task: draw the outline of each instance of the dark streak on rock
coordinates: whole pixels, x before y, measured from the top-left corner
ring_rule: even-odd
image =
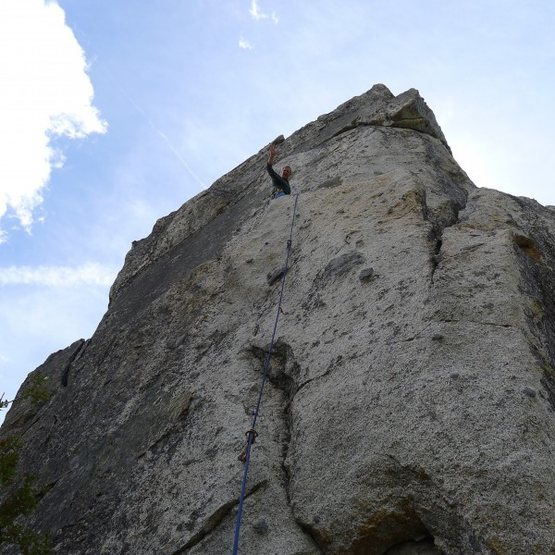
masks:
[[[281,281],[281,280],[286,272],[286,268],[281,267],[267,274],[267,282],[269,286],[273,286],[276,282]]]
[[[549,403],[553,411],[555,412],[555,373],[552,369],[551,372],[545,372],[543,376],[540,381],[547,393]]]
[[[350,271],[355,266],[364,263],[365,257],[359,251],[351,251],[332,259],[326,266],[322,272],[320,272],[316,279],[323,280],[327,280],[332,277],[338,277]]]
[[[329,179],[322,183],[318,185],[317,189],[323,189],[334,188],[342,185],[343,181],[340,177],[336,177]]]
[[[72,365],[84,352],[90,341],[81,339],[79,344],[71,356],[63,369],[62,374],[61,383],[63,387],[67,387],[69,379],[69,373]]]

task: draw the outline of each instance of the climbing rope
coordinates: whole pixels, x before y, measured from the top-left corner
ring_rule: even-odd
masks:
[[[257,436],[256,426],[266,381],[269,373],[271,357],[277,331],[280,313],[283,313],[282,304],[284,290],[286,278],[288,271],[289,259],[292,247],[292,240],[293,230],[296,214],[299,193],[296,193],[286,252],[285,264],[284,264],[277,310],[270,345],[265,358],[263,369],[261,382],[256,407],[252,414],[253,416],[251,427],[246,433],[246,445],[239,458],[244,464],[244,470],[236,522],[233,549],[233,555],[238,555],[240,531],[244,502],[246,494],[246,487],[250,462],[251,448],[254,443]]]

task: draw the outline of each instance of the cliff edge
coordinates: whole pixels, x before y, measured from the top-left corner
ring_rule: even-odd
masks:
[[[280,144],[278,166],[291,165],[293,193],[300,193],[281,320],[251,464],[241,541],[242,554],[545,554],[555,552],[555,212],[532,200],[474,186],[454,159],[433,113],[414,88],[396,97],[381,84],[292,134]],[[28,524],[51,535],[56,553],[229,554],[243,468],[237,459],[257,396],[263,357],[270,339],[293,204],[295,195],[270,201],[265,148],[155,225],[150,236],[134,244],[111,290],[109,308],[93,336],[52,355],[23,385],[1,429],[2,438],[14,433],[24,438],[19,468],[48,486]],[[47,376],[51,398],[34,404],[23,394],[34,376]]]

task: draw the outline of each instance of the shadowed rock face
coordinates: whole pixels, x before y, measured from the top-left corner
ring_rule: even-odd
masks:
[[[284,306],[252,458],[241,540],[242,554],[423,554],[498,553],[547,554],[555,551],[555,275],[555,212],[531,200],[475,187],[454,160],[434,116],[415,89],[394,97],[384,85],[378,85],[296,132],[281,144],[279,166],[294,167],[293,189],[300,192]],[[24,442],[20,471],[34,473],[49,486],[29,524],[51,534],[58,553],[229,554],[243,468],[238,459],[258,391],[262,359],[270,339],[294,200],[293,196],[270,201],[265,148],[157,224],[149,237],[134,244],[111,291],[110,306],[93,337],[52,355],[35,373],[48,376],[52,398],[34,406],[20,392],[2,427],[2,435],[22,434]]]

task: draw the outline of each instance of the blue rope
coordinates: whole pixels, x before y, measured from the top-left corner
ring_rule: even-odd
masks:
[[[236,522],[233,549],[233,555],[238,555],[240,531],[244,502],[246,495],[246,487],[250,462],[251,448],[257,434],[255,429],[263,395],[264,388],[268,375],[273,347],[277,330],[283,297],[285,284],[292,244],[292,237],[299,193],[295,194],[295,200],[288,241],[287,242],[287,250],[283,273],[281,281],[281,285],[277,311],[271,340],[269,348],[265,358],[261,383],[256,406],[253,415],[251,429],[246,433],[247,437],[247,442],[245,450],[244,470]]]

